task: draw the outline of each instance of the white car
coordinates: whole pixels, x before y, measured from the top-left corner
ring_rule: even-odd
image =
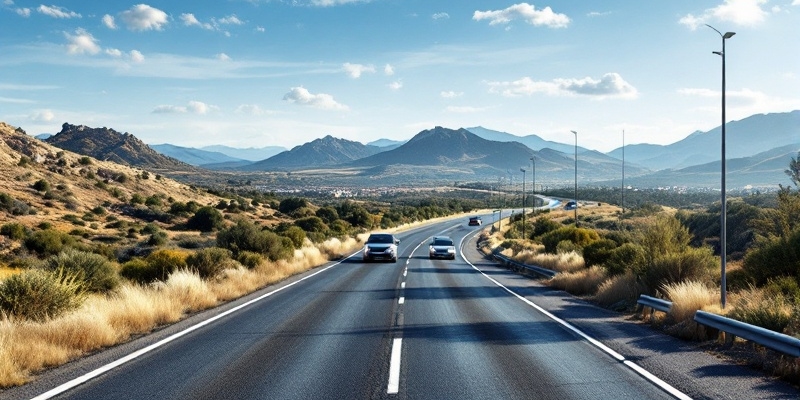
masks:
[[[446,236],[435,236],[429,245],[429,258],[432,259],[436,258],[455,259],[456,252],[454,243],[452,239]]]
[[[362,258],[364,262],[367,262],[375,260],[387,260],[393,262],[397,262],[397,245],[401,242],[391,234],[381,233],[373,233],[368,238],[362,253]]]

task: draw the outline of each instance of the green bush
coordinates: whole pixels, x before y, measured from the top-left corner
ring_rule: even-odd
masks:
[[[49,182],[43,179],[40,179],[35,182],[32,186],[32,188],[40,192],[46,192],[50,189],[50,185]]]
[[[79,278],[74,274],[70,274],[61,270],[54,273],[37,269],[31,269],[10,277],[0,282],[0,308],[5,314],[20,318],[41,321],[56,317],[81,305],[85,297],[84,290]]]
[[[241,251],[237,257],[237,261],[244,266],[249,269],[253,269],[259,266],[263,262],[263,258],[261,254],[249,251]]]
[[[560,228],[561,226],[560,224],[546,217],[540,217],[535,220],[533,230],[533,236],[538,237]]]
[[[282,213],[287,214],[287,215],[298,209],[302,207],[308,207],[309,203],[306,199],[297,197],[291,197],[293,198],[288,198],[281,201],[278,210]]]
[[[0,234],[1,234],[13,240],[21,240],[27,237],[28,233],[28,229],[23,225],[19,223],[11,222],[13,223],[6,223],[0,227]]]
[[[545,247],[545,251],[549,253],[557,253],[557,247],[561,241],[569,241],[581,248],[592,242],[599,240],[599,234],[593,230],[585,228],[577,228],[573,226],[565,226],[557,229],[546,234],[541,237],[541,240]]]
[[[214,277],[226,269],[231,268],[235,268],[237,263],[231,258],[233,253],[229,250],[217,247],[213,247],[200,250],[188,256],[186,260],[187,266],[192,270],[197,272],[200,277],[206,279]]]
[[[199,208],[191,218],[187,222],[187,227],[192,230],[198,230],[202,232],[210,232],[222,228],[224,225],[224,220],[222,214],[216,209],[209,206]]]
[[[25,215],[31,213],[31,209],[29,205],[25,203],[14,198],[6,193],[0,192],[0,210],[4,210],[13,215]]]
[[[304,231],[307,232],[317,232],[322,233],[327,232],[328,228],[320,217],[312,216],[297,219],[294,223]]]
[[[145,259],[135,258],[123,264],[120,275],[131,280],[141,283],[149,283],[158,280],[165,281],[173,271],[187,267],[186,260],[188,255],[182,251],[162,249],[154,252],[147,256]]]
[[[609,275],[620,275],[628,271],[639,271],[643,269],[646,261],[644,248],[639,245],[632,243],[625,243],[611,250],[609,257],[604,263]]]
[[[583,256],[586,266],[589,267],[595,265],[603,265],[610,257],[612,252],[617,246],[615,241],[608,239],[601,239],[587,244],[583,249]]]
[[[118,274],[113,264],[106,258],[101,255],[82,251],[70,248],[66,248],[64,251],[45,260],[42,265],[43,269],[53,272],[63,270],[69,274],[73,274],[84,283],[85,289],[92,292],[106,292],[115,289],[119,283],[119,279]]]
[[[243,219],[238,221],[236,225],[220,231],[217,235],[217,246],[231,250],[237,257],[240,251],[251,251],[266,255],[269,259],[274,261],[282,259],[289,259],[293,254],[293,245],[291,239],[277,235],[273,232],[267,231],[263,231],[251,222]]]
[[[168,241],[168,236],[166,232],[160,230],[155,232],[150,236],[146,242],[147,246],[161,246],[165,245]]]
[[[713,254],[712,250],[707,247],[702,248],[688,248],[681,252],[673,252],[659,257],[647,264],[644,272],[641,277],[648,288],[654,291],[659,291],[666,285],[690,280],[693,281],[705,282],[710,280],[711,274],[719,264],[718,260]]]
[[[306,233],[301,227],[297,226],[290,226],[285,230],[279,233],[283,236],[290,238],[293,244],[294,248],[298,248],[302,247],[303,243],[306,238]]]
[[[54,229],[45,229],[43,230],[37,231],[26,238],[24,242],[25,246],[28,250],[36,253],[42,256],[54,255],[59,253],[64,250],[65,247],[73,246],[76,242],[74,238],[68,234]]]
[[[759,247],[748,252],[744,259],[743,269],[755,280],[757,285],[763,285],[771,279],[784,276],[791,276],[800,280],[800,229],[796,229],[787,237],[778,237],[765,242]]]

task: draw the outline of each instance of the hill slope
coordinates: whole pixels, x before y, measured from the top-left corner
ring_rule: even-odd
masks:
[[[335,138],[329,135],[321,139],[317,139],[271,157],[265,160],[259,161],[241,169],[251,171],[309,169],[346,163],[379,153],[382,149],[375,146],[368,146],[358,142]]]

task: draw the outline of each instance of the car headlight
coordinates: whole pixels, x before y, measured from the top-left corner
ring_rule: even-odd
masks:
[[[453,253],[453,254],[455,253],[455,249],[453,248],[448,248],[448,253]]]

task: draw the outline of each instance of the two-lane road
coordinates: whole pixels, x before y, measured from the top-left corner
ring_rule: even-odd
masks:
[[[684,396],[647,372],[505,286],[501,282],[531,285],[529,281],[487,263],[469,241],[477,231],[463,220],[436,223],[398,235],[401,240],[398,263],[361,263],[360,254],[316,269],[222,307],[199,314],[162,331],[43,374],[35,383],[0,393],[5,398],[29,398],[43,394],[42,398],[101,399],[349,399],[359,398],[468,399],[664,399]],[[462,247],[456,260],[428,260],[428,243],[432,235],[450,235]]]

